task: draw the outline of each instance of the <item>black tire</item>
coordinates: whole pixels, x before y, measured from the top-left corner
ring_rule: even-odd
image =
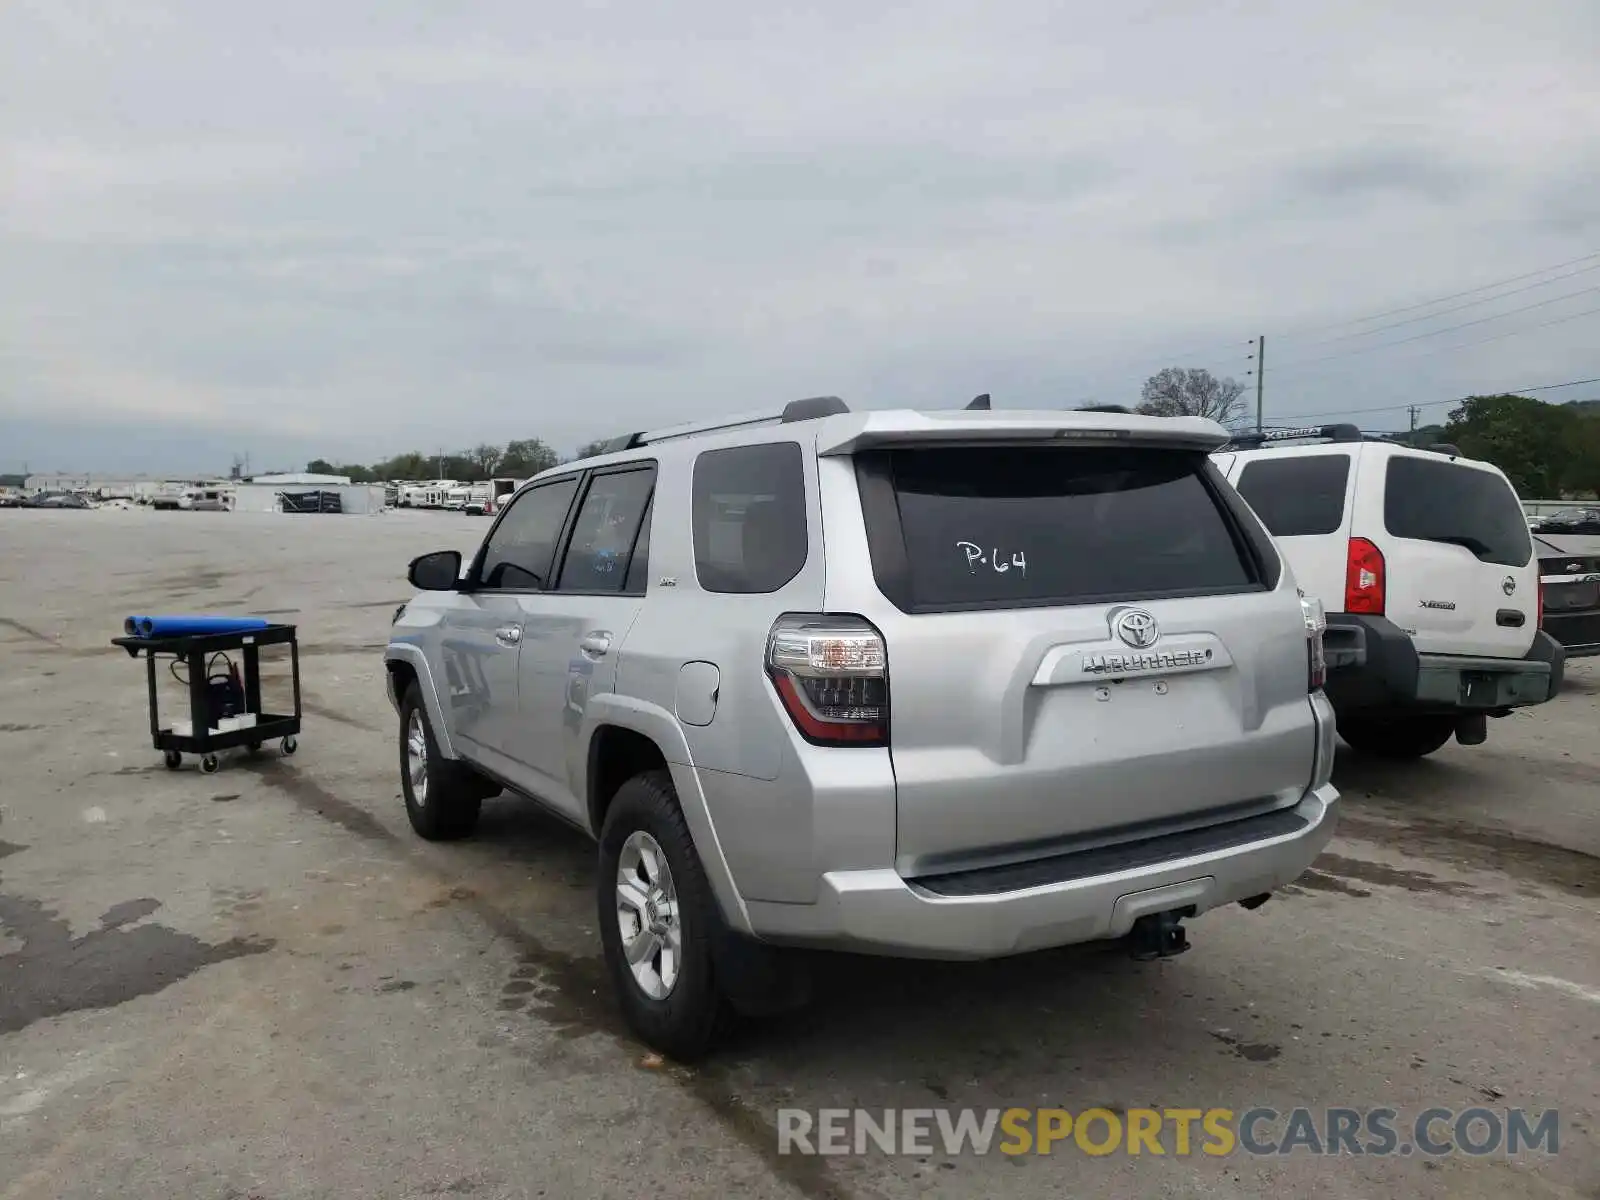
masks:
[[[1365,755],[1392,760],[1412,760],[1424,757],[1440,749],[1454,734],[1457,719],[1447,714],[1419,714],[1415,715],[1363,714],[1340,717],[1337,722],[1338,733],[1353,749]]]
[[[182,761],[182,756],[180,752],[173,750],[168,750],[164,752],[164,764],[168,770],[177,770],[181,767]]]
[[[729,1010],[714,971],[714,947],[720,924],[712,893],[666,770],[656,770],[637,775],[622,785],[609,807],[600,836],[597,891],[604,958],[628,1025],[645,1044],[683,1063],[703,1057],[714,1045]],[[626,957],[618,911],[618,872],[624,845],[635,832],[647,833],[663,851],[676,894],[682,960],[670,991],[660,999],[649,996],[636,979]]]
[[[482,801],[482,785],[470,768],[441,756],[419,687],[413,682],[402,697],[399,726],[399,763],[404,801],[411,826],[418,835],[429,841],[459,840],[470,835],[478,822]],[[425,786],[420,797],[413,786],[408,735],[414,718],[417,722],[426,748],[424,771]]]

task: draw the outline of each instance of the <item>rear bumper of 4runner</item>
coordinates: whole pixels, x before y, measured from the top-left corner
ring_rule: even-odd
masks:
[[[751,921],[771,940],[912,957],[982,959],[1127,935],[1141,916],[1192,908],[1193,914],[1272,892],[1299,877],[1326,845],[1335,827],[1338,795],[1330,783],[1307,792],[1297,806],[1234,824],[1244,827],[1260,820],[1257,830],[1222,831],[1248,840],[1192,849],[1154,864],[1034,884],[1017,890],[966,894],[979,881],[961,882],[959,894],[939,893],[890,869],[825,873],[818,902],[810,906],[750,902]]]
[[[1324,643],[1329,668],[1326,690],[1336,709],[1411,709],[1423,711],[1495,714],[1548,701],[1560,691],[1564,671],[1565,649],[1546,632],[1536,631],[1529,653],[1518,659],[1418,653],[1412,638],[1387,618],[1329,613]]]
[[[1334,749],[1332,712],[1324,696],[1311,699],[1316,715],[1317,752],[1310,785],[1296,805],[1219,824],[1002,867],[909,879],[889,868],[824,873],[817,903],[802,905],[747,901],[751,924],[760,937],[778,942],[919,958],[984,959],[1128,935],[1138,918],[1177,911],[1190,915],[1267,894],[1298,878],[1330,841],[1337,821],[1338,793],[1329,781]]]

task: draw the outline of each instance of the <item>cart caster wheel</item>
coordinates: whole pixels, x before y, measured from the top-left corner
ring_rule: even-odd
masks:
[[[295,737],[291,735],[284,738],[281,744],[281,753],[285,756],[291,756],[296,752],[298,745]]]
[[[251,758],[256,758],[260,756],[262,749],[262,744],[258,742],[254,742],[247,745],[246,750],[247,756]]]
[[[200,768],[203,773],[208,774],[212,774],[218,771],[220,764],[218,757],[214,754],[207,754],[202,757],[200,761]]]
[[[182,762],[182,756],[180,752],[169,750],[164,752],[164,764],[168,770],[178,770]]]

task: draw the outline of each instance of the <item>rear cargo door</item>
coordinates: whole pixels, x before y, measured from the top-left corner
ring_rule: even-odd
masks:
[[[1368,507],[1354,532],[1375,542],[1385,554],[1386,616],[1411,634],[1419,652],[1492,657],[1520,658],[1528,652],[1536,632],[1538,572],[1526,519],[1513,489],[1503,476],[1488,467],[1435,454],[1397,452],[1382,460],[1362,461],[1361,471],[1383,471],[1381,490],[1364,478],[1357,492]],[[1371,512],[1381,498],[1381,514]]]
[[[885,634],[890,672],[891,750],[897,785],[897,866],[904,873],[996,863],[1216,821],[1297,801],[1310,776],[1314,752],[1303,618],[1266,538],[1250,543],[1240,517],[1249,518],[1201,451],[1141,447],[1123,445],[923,446],[859,452],[856,465],[879,609],[830,569],[829,598],[869,612]]]

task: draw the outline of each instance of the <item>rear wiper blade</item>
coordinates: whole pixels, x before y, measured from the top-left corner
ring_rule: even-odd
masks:
[[[1441,543],[1457,545],[1468,549],[1473,552],[1475,556],[1481,557],[1492,549],[1488,544],[1476,538],[1466,535],[1449,535],[1447,536],[1437,536],[1430,539]]]

